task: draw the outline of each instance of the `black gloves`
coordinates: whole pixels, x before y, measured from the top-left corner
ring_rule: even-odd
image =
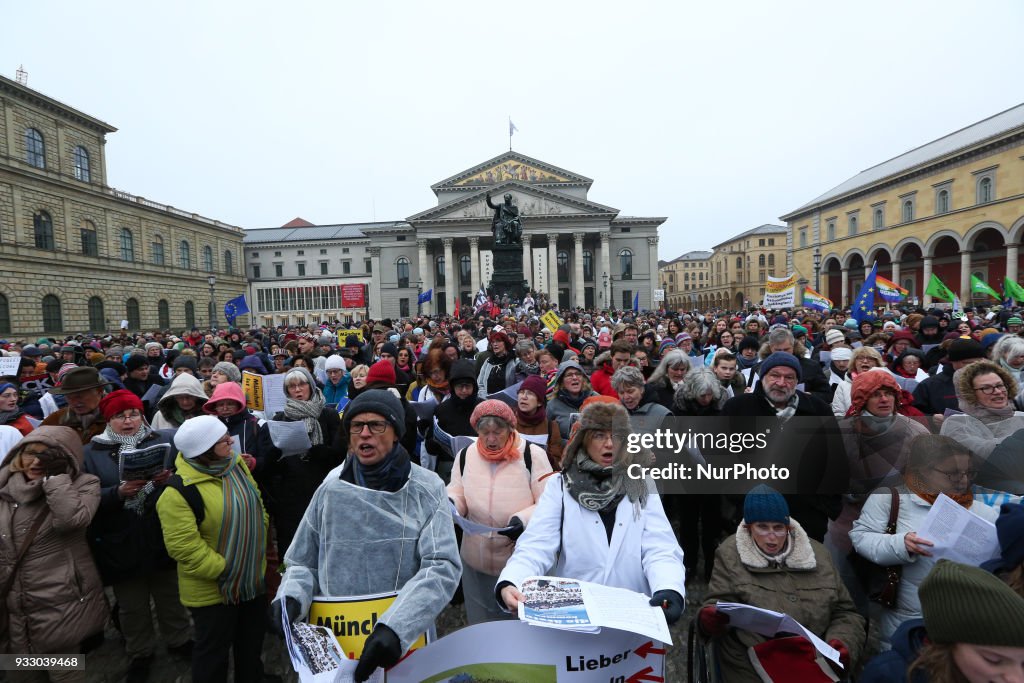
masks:
[[[282,621],[282,608],[286,611],[289,624],[297,621],[301,616],[300,611],[301,607],[299,602],[295,599],[290,597],[286,597],[281,600],[276,600],[271,603],[270,610],[268,630],[279,638],[283,638],[284,636]]]
[[[684,610],[685,605],[682,596],[674,590],[662,590],[654,593],[649,604],[653,606],[662,606],[664,610],[667,623],[671,625],[675,623],[681,616]]]
[[[500,531],[497,533],[506,537],[514,542],[521,536],[525,529],[523,522],[518,517],[514,516],[509,521],[509,529]]]
[[[35,456],[38,461],[40,467],[43,471],[45,476],[49,477],[67,473],[68,469],[68,463],[65,457],[55,449],[50,448],[46,451]]]
[[[357,683],[362,683],[368,679],[378,667],[388,668],[395,665],[401,658],[402,650],[400,641],[396,633],[390,627],[378,622],[365,643],[361,657],[354,673],[354,678]]]

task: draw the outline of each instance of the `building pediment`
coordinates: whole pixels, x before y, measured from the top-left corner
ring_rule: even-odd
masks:
[[[527,184],[550,185],[583,185],[589,188],[593,181],[586,177],[510,150],[496,157],[458,173],[431,186],[435,194],[444,190],[468,190],[485,187],[490,187],[512,180]]]
[[[569,216],[604,216],[610,220],[619,214],[618,209],[588,201],[513,179],[484,189],[478,189],[457,200],[440,205],[414,215],[407,219],[411,224],[439,221],[447,222],[488,219],[493,215],[493,210],[487,207],[485,200],[487,192],[491,191],[492,203],[497,204],[503,201],[503,194],[511,193],[524,219],[545,219]]]

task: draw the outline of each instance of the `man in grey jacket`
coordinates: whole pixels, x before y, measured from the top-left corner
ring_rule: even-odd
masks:
[[[437,475],[412,463],[400,440],[406,427],[402,405],[390,391],[371,390],[361,393],[345,409],[342,432],[348,442],[348,456],[341,467],[331,472],[315,493],[284,559],[287,569],[273,606],[273,628],[281,629],[283,611],[291,623],[307,615],[314,596],[358,596],[398,592],[393,604],[382,614],[365,643],[354,679],[363,682],[379,667],[393,667],[419,636],[432,627],[434,620],[453,595],[461,577],[461,562],[445,487]]]

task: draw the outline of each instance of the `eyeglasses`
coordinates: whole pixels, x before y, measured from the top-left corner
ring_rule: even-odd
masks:
[[[969,481],[973,481],[976,477],[978,473],[976,469],[971,469],[964,471],[957,471],[949,472],[932,467],[932,470],[945,476],[952,485],[956,485],[959,484],[961,480],[966,479]]]
[[[111,421],[126,421],[130,420],[139,419],[142,417],[141,413],[137,411],[134,411],[126,413],[122,413],[111,417]]]
[[[1006,385],[1000,383],[993,385],[988,385],[980,387],[974,387],[974,391],[979,391],[986,395],[992,395],[996,393],[1003,393],[1008,391]]]
[[[582,378],[583,376],[581,373],[573,371],[569,371],[563,374],[563,379]]]
[[[233,439],[230,435],[226,435],[226,436],[222,438],[215,442],[215,446],[220,445],[233,445]]]
[[[388,421],[380,420],[375,420],[373,421],[355,421],[351,422],[351,429],[353,434],[362,434],[365,427],[369,427],[371,434],[383,434],[389,425]]]
[[[615,440],[615,436],[613,432],[594,430],[596,431],[591,432],[591,441],[595,441],[599,443],[604,443]]]
[[[769,527],[762,527],[751,525],[750,528],[751,532],[760,536],[784,536],[789,534],[789,528],[776,529]]]

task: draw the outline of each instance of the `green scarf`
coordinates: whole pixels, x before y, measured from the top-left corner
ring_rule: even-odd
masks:
[[[208,466],[202,465],[194,460],[190,463],[197,471],[220,479],[223,496],[223,512],[216,549],[225,559],[225,569],[218,579],[219,589],[225,604],[237,604],[254,599],[265,592],[263,562],[266,546],[266,531],[261,500],[258,490],[244,471],[245,465],[236,453],[230,459],[220,460]]]

